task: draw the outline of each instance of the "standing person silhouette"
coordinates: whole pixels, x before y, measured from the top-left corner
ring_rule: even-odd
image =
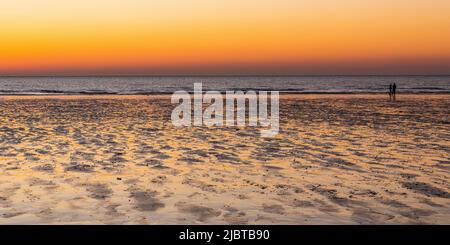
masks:
[[[393,99],[395,102],[396,98],[396,89],[397,87],[395,82],[392,86]]]
[[[391,83],[389,85],[389,100],[392,100],[393,91],[393,87]]]

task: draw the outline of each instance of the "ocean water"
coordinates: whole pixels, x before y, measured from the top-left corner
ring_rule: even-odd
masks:
[[[202,82],[204,90],[224,91],[229,90],[276,90],[282,92],[315,93],[372,93],[387,92],[389,83],[397,83],[398,92],[417,93],[436,92],[445,93],[450,93],[450,76],[311,76],[253,77],[249,76],[239,77],[228,76],[220,77],[180,77],[175,77],[0,77],[0,94],[134,94],[169,93],[179,90],[192,91],[194,83]]]

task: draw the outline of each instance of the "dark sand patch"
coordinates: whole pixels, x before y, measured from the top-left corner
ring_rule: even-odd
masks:
[[[162,184],[166,181],[167,177],[163,175],[160,175],[156,177],[151,180],[152,183],[157,184]]]
[[[380,204],[381,203],[388,206],[396,208],[408,208],[409,206],[396,200],[388,200],[382,199],[384,200],[380,200]]]
[[[177,159],[179,160],[177,161],[180,161],[190,164],[202,163],[204,161],[202,160],[197,158],[187,157],[182,157]]]
[[[353,204],[359,205],[361,203],[347,198],[337,196],[337,190],[331,189],[326,189],[319,186],[314,186],[310,189],[313,191],[322,195],[326,197],[332,202],[339,205],[349,207],[347,206],[351,206]]]
[[[54,166],[51,164],[43,164],[45,165],[40,165],[32,168],[35,169],[33,170],[48,172],[53,172],[54,170]]]
[[[88,185],[87,190],[92,194],[88,195],[92,198],[97,199],[102,199],[109,198],[112,194],[113,192],[109,186],[105,184],[98,183],[96,184]]]
[[[416,220],[418,220],[421,218],[435,214],[436,212],[429,210],[420,209],[416,208],[412,208],[408,209],[403,209],[400,213],[402,216]]]
[[[155,211],[165,206],[165,204],[158,199],[156,198],[157,194],[157,192],[153,191],[137,191],[131,193],[130,197],[134,199],[136,203],[136,208],[141,211]]]
[[[66,170],[64,171],[70,171],[79,172],[90,173],[94,171],[94,167],[93,165],[85,164],[72,164],[64,169]]]
[[[284,214],[285,210],[282,205],[277,204],[273,204],[271,205],[267,204],[263,204],[263,211],[265,212],[277,214]]]
[[[434,202],[429,199],[425,198],[422,198],[420,202],[428,205],[432,207],[439,207],[437,208],[446,207],[442,205]]]
[[[382,224],[394,218],[395,218],[395,216],[388,214],[381,213],[373,210],[369,208],[362,208],[362,207],[354,210],[351,217],[353,220],[360,224]]]
[[[246,214],[245,212],[241,211],[240,211],[236,208],[228,206],[224,206],[224,208],[223,208],[225,213],[223,214],[224,220],[233,225],[243,225],[248,224],[248,220],[245,218]]]
[[[156,169],[169,169],[169,167],[165,166],[161,160],[155,159],[147,159],[142,163],[140,163],[136,165],[143,166],[149,166]]]
[[[20,215],[25,214],[25,212],[15,211],[17,212],[13,212],[3,213],[2,216],[4,218],[10,218],[15,217]]]
[[[203,222],[213,217],[215,217],[219,216],[222,212],[218,210],[212,208],[199,205],[192,204],[188,204],[184,202],[179,202],[174,205],[178,208],[179,211],[184,213],[188,213],[196,217],[197,220]]]
[[[450,198],[450,193],[447,192],[439,188],[433,186],[429,184],[422,182],[405,182],[402,186],[408,189],[413,190],[425,195],[430,196],[434,196],[444,198]]]

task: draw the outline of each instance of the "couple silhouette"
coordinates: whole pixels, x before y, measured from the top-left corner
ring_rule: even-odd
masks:
[[[389,99],[395,101],[396,99],[396,87],[397,89],[396,83],[392,83],[394,84],[389,84]]]

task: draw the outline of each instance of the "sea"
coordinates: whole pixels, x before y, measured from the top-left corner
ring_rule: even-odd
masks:
[[[182,90],[187,91],[192,91],[195,83],[202,83],[204,90],[222,91],[235,90],[275,91],[297,93],[382,93],[388,91],[390,83],[396,83],[398,93],[450,93],[450,76],[210,76],[185,76],[123,76],[107,77],[103,76],[77,77],[32,77],[0,77],[0,95],[79,94],[140,94],[171,93]]]

